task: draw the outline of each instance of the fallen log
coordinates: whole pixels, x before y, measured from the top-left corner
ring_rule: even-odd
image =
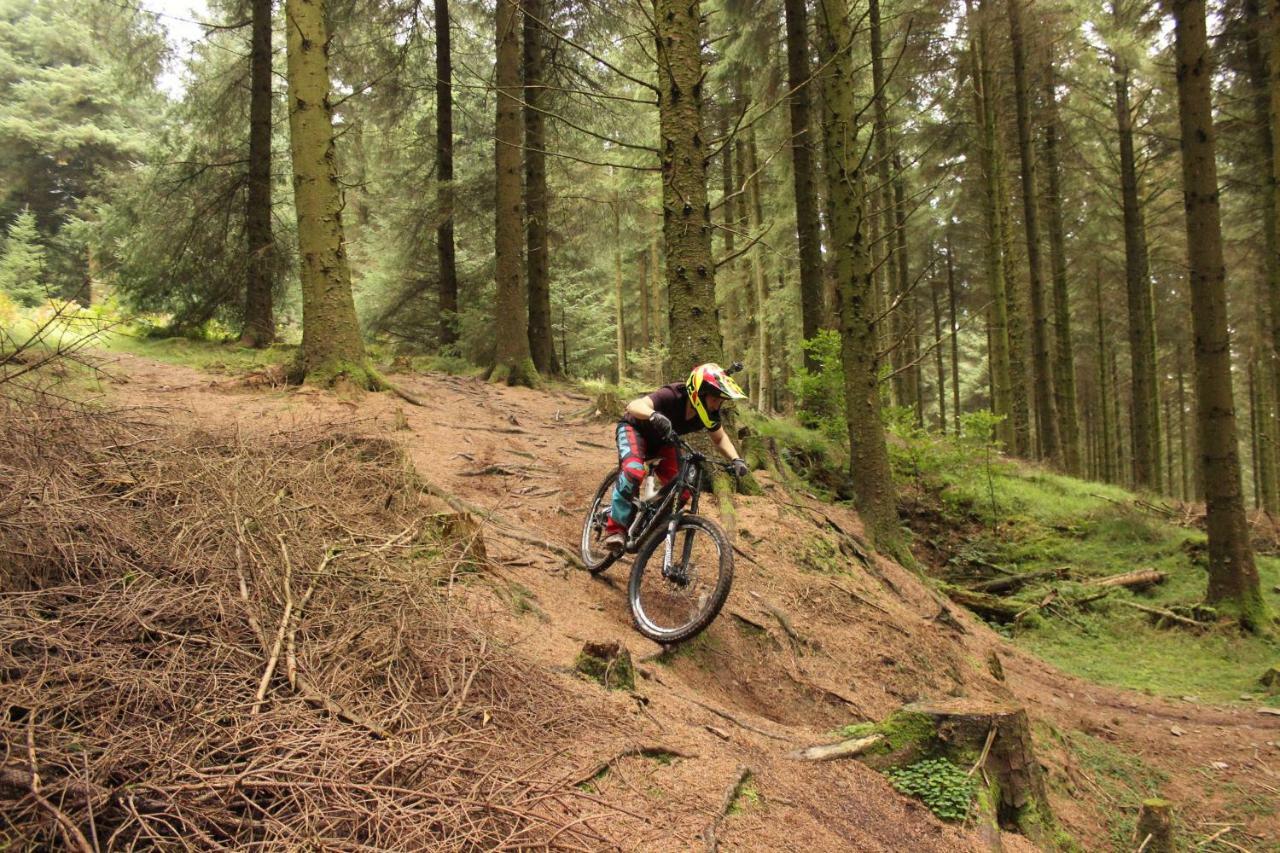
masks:
[[[1165,573],[1152,569],[1145,569],[1092,580],[1085,583],[1086,586],[1099,587],[1125,587],[1131,589],[1140,589],[1162,583],[1168,578]]]
[[[971,585],[967,588],[973,592],[990,593],[1001,593],[1014,591],[1032,582],[1047,579],[1060,579],[1067,578],[1070,573],[1069,567],[1061,567],[1051,569],[1015,574]]]
[[[945,593],[953,601],[990,620],[1006,623],[1015,621],[1024,608],[1020,605],[1008,602],[996,596],[974,591],[960,587],[946,586]]]
[[[807,747],[789,753],[788,757],[796,760],[819,761],[825,761],[859,756],[883,742],[885,737],[880,734],[874,734],[862,737],[851,738],[832,744],[820,744]]]
[[[1209,624],[1186,617],[1166,609],[1158,608],[1127,601],[1120,600],[1115,603],[1158,617],[1157,622],[1161,619],[1201,629],[1213,627]]]

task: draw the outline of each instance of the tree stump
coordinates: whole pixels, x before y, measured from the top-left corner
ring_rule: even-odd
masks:
[[[879,770],[905,767],[925,759],[943,757],[976,776],[979,823],[993,830],[987,834],[992,847],[998,848],[998,826],[1016,830],[1044,849],[1056,846],[1058,832],[1048,803],[1044,775],[1034,753],[1028,717],[1023,708],[965,699],[909,705],[874,727],[873,733],[885,736],[882,743],[868,751],[861,760]]]
[[[1262,686],[1268,688],[1268,693],[1280,693],[1280,664],[1272,666],[1266,670],[1259,680]]]
[[[586,642],[575,662],[575,670],[590,679],[598,682],[607,689],[620,689],[635,691],[635,675],[631,657],[627,648],[617,641],[602,643]]]
[[[1148,799],[1143,802],[1139,814],[1135,839],[1135,846],[1144,853],[1175,853],[1174,832],[1172,810],[1169,802],[1159,799]]]
[[[594,416],[602,420],[616,421],[621,418],[625,411],[626,403],[618,394],[612,391],[604,391],[597,396],[594,408]]]
[[[440,512],[427,517],[418,541],[436,543],[443,547],[447,555],[468,571],[476,571],[488,561],[481,525],[471,514],[460,512]]]

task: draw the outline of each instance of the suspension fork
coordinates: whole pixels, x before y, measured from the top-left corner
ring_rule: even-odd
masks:
[[[670,518],[664,544],[663,575],[668,578],[671,569],[675,537],[679,523],[684,513],[677,500]],[[693,491],[690,506],[691,513],[696,514],[700,497],[702,471],[696,463],[686,463],[694,466],[694,472],[689,487]],[[682,547],[680,565],[682,573],[687,566],[691,553],[693,538],[692,532],[688,532]],[[686,477],[682,475],[677,487],[681,489],[685,488]]]

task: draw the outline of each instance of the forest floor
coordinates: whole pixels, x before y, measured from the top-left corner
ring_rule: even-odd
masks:
[[[976,829],[939,822],[919,801],[897,794],[885,777],[852,760],[811,764],[786,757],[796,747],[835,740],[840,727],[886,716],[911,701],[959,696],[1023,705],[1031,716],[1038,755],[1048,771],[1051,804],[1061,825],[1086,849],[1135,849],[1131,834],[1140,799],[1158,793],[1174,804],[1188,850],[1280,850],[1280,720],[1251,705],[1163,698],[1083,680],[1046,663],[950,604],[913,573],[881,557],[866,564],[841,555],[841,529],[857,537],[859,520],[846,508],[821,502],[762,477],[764,496],[736,498],[739,556],[733,591],[722,615],[700,638],[668,654],[633,631],[624,593],[627,562],[594,579],[550,550],[508,537],[493,523],[484,524],[487,570],[460,583],[458,593],[485,608],[514,650],[568,690],[605,705],[604,722],[556,754],[556,767],[585,769],[583,785],[609,807],[593,826],[623,849],[684,850],[703,846],[709,826],[723,849],[985,850]],[[394,380],[429,404],[419,409],[385,394],[346,396],[312,388],[273,385],[270,371],[228,376],[117,351],[104,354],[102,389],[111,404],[162,413],[166,419],[207,429],[270,426],[282,431],[325,424],[401,442],[421,478],[538,536],[576,550],[584,504],[614,460],[610,423],[582,415],[593,401],[572,391],[510,388],[445,374],[400,374]],[[638,664],[637,693],[605,690],[574,675],[572,665],[585,641],[624,642]],[[1005,850],[1034,849],[1024,838],[1005,833]],[[987,663],[993,653],[1002,662],[1004,681],[994,678]],[[731,795],[744,767],[751,774]]]

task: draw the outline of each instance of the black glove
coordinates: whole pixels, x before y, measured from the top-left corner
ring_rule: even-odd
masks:
[[[658,435],[666,441],[674,443],[676,435],[673,425],[668,417],[658,412],[654,412],[650,416],[648,420]]]
[[[734,475],[739,478],[743,478],[749,475],[749,469],[747,463],[741,458],[735,458],[731,463]]]

